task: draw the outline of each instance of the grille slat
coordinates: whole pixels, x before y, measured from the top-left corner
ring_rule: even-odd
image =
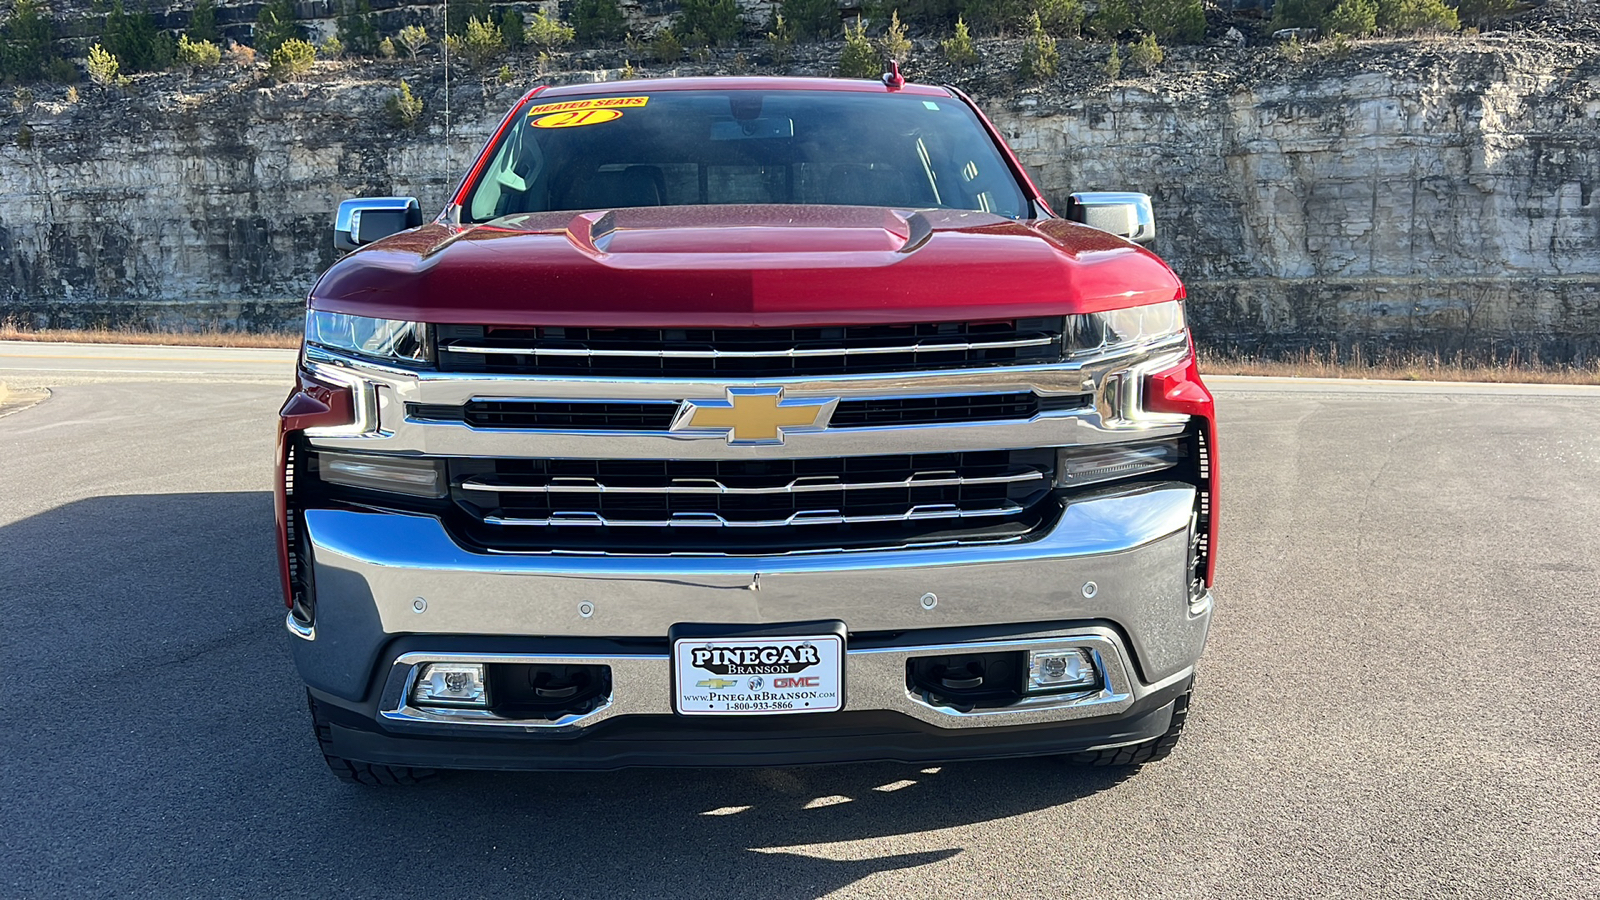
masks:
[[[608,328],[436,325],[439,369],[449,372],[485,372],[511,374],[705,378],[748,377],[807,377],[1058,362],[1061,357],[1062,317],[1040,317],[998,321],[787,328]]]
[[[825,525],[871,524],[1018,515],[1025,511],[1021,505],[1007,501],[992,507],[965,509],[948,506],[918,506],[899,514],[871,514],[847,516],[831,510],[814,510],[795,513],[783,519],[734,520],[711,512],[693,512],[677,513],[667,519],[643,519],[607,518],[591,511],[557,512],[546,518],[515,518],[492,516],[484,518],[485,523],[496,525],[561,527],[566,526],[649,528],[698,527],[723,528],[768,528]]]
[[[739,552],[745,549],[778,552],[859,546],[891,546],[931,540],[1012,539],[1028,536],[1052,508],[1053,450],[1019,450],[793,460],[457,459],[451,461],[452,498],[466,514],[476,540],[494,549],[626,550],[630,552]]]
[[[595,493],[599,492],[673,494],[737,494],[752,495],[873,490],[920,487],[941,487],[1042,481],[1046,476],[1035,468],[1016,472],[990,476],[961,476],[951,472],[919,472],[898,481],[844,482],[840,481],[803,483],[798,479],[782,486],[762,487],[730,487],[712,479],[676,479],[668,485],[606,485],[594,479],[552,479],[549,483],[531,484],[488,482],[470,478],[460,484],[464,490],[503,493]]]

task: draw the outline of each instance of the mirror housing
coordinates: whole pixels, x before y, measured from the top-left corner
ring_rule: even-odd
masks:
[[[345,200],[339,205],[334,226],[334,245],[338,250],[347,252],[390,235],[423,225],[423,221],[418,199],[410,197],[369,197]]]
[[[1154,240],[1156,233],[1152,204],[1148,195],[1134,192],[1083,192],[1070,194],[1065,218],[1116,234],[1139,244],[1148,244]]]

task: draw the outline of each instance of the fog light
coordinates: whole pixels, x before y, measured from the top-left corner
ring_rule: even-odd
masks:
[[[318,458],[318,468],[321,479],[325,482],[359,488],[406,494],[430,498],[440,498],[446,495],[439,465],[436,460],[395,457],[360,456],[322,452]]]
[[[1112,445],[1097,447],[1080,447],[1062,448],[1058,455],[1057,485],[1061,487],[1071,488],[1134,477],[1173,467],[1185,456],[1184,448],[1177,440],[1139,445]]]
[[[1029,659],[1027,693],[1057,692],[1089,689],[1099,685],[1100,676],[1090,652],[1082,649],[1031,651]]]
[[[413,693],[413,701],[420,705],[433,705],[485,707],[489,704],[485,678],[485,668],[482,664],[432,663],[424,666],[417,680]]]

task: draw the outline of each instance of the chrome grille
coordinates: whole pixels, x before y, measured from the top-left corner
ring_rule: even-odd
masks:
[[[464,325],[436,325],[439,368],[444,371],[540,375],[711,378],[750,377],[806,377],[1057,362],[1061,357],[1062,317],[1041,317],[999,321],[914,324],[889,324],[796,328],[646,328],[520,327]]]
[[[407,417],[423,422],[460,422],[480,428],[549,430],[634,431],[668,431],[679,404],[671,401],[563,401],[507,399],[503,400],[474,400],[459,406],[435,404],[407,404]],[[1027,420],[1042,412],[1081,408],[1093,402],[1090,394],[1041,397],[1032,393],[1010,393],[845,400],[838,404],[828,427],[839,428]]]
[[[892,545],[933,540],[1023,539],[1052,512],[1053,451],[1039,450],[791,460],[452,460],[453,498],[470,519],[473,538],[492,548],[607,549],[630,552],[736,552],[741,548],[775,551]]]

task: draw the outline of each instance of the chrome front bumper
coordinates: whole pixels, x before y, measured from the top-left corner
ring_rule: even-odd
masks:
[[[760,557],[710,556],[632,556],[476,553],[458,546],[438,520],[428,516],[321,509],[304,512],[316,587],[316,622],[291,624],[298,665],[313,688],[357,701],[382,667],[380,714],[395,726],[437,724],[437,715],[406,706],[404,684],[416,662],[451,658],[448,651],[383,659],[384,646],[399,635],[418,635],[444,642],[452,636],[539,637],[546,659],[611,665],[615,692],[609,704],[576,720],[527,728],[581,728],[621,714],[671,712],[664,638],[679,623],[759,625],[824,620],[842,621],[852,635],[917,632],[980,626],[1005,626],[1008,649],[1077,642],[1104,662],[1105,689],[1090,695],[1022,702],[1012,708],[965,714],[929,705],[906,690],[905,658],[977,650],[972,643],[850,650],[847,666],[848,709],[890,709],[948,729],[1030,723],[1115,714],[1148,693],[1189,677],[1204,645],[1210,616],[1209,592],[1191,604],[1187,576],[1196,491],[1186,484],[1164,483],[1111,491],[1071,502],[1051,532],[1032,542],[984,546]],[[603,656],[565,651],[561,645],[593,638],[661,641],[661,651]]]
[[[1122,713],[1140,698],[1189,678],[1188,669],[1152,685],[1142,684],[1135,675],[1121,638],[1108,627],[1084,627],[997,640],[849,650],[844,663],[848,708],[893,712],[947,729],[1034,724]],[[620,715],[672,715],[670,659],[666,653],[629,655],[520,653],[506,654],[409,652],[395,659],[380,698],[379,715],[389,725],[421,731],[427,725],[473,725],[536,733],[578,732]],[[563,665],[601,665],[611,668],[613,687],[610,697],[588,712],[548,720],[508,719],[483,710],[415,707],[409,700],[420,667],[430,662],[462,662]],[[1104,680],[1098,689],[1076,693],[1030,697],[1003,708],[961,710],[931,702],[906,687],[907,662],[913,658],[954,654],[1063,649],[1080,648],[1091,653]]]

